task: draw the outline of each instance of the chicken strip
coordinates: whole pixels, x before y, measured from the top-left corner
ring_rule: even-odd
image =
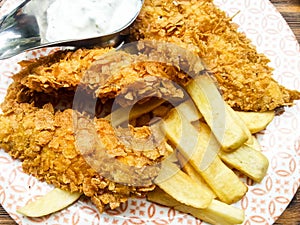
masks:
[[[97,206],[101,213],[107,205],[111,208],[115,208],[132,196],[140,196],[154,188],[152,181],[158,174],[161,161],[166,153],[164,142],[159,142],[148,127],[132,128],[134,127],[114,129],[108,120],[102,119],[90,118],[73,110],[55,111],[50,103],[46,104],[41,108],[35,107],[31,104],[14,102],[13,109],[0,116],[0,146],[14,158],[21,160],[24,172],[32,175],[41,180],[54,185],[59,188],[73,192],[78,191],[91,198],[92,202]],[[135,148],[140,143],[145,143],[142,148]]]
[[[263,111],[272,110],[278,107],[292,105],[293,100],[300,99],[300,92],[289,90],[277,83],[272,77],[273,69],[268,66],[269,60],[265,55],[259,54],[245,34],[237,31],[237,27],[226,14],[215,6],[212,0],[205,0],[177,1],[169,0],[162,2],[159,0],[145,0],[143,8],[134,24],[130,30],[131,41],[144,40],[156,40],[174,43],[193,52],[201,57],[207,69],[213,73],[217,80],[225,100],[232,107],[238,110],[247,111]]]
[[[131,105],[146,96],[154,96],[167,99],[172,98],[182,99],[184,96],[183,92],[178,84],[183,85],[187,83],[189,76],[177,68],[162,62],[151,62],[146,60],[147,56],[135,55],[120,51],[117,54],[114,50],[104,49],[79,49],[74,52],[72,51],[57,52],[52,55],[40,58],[30,62],[26,61],[21,62],[22,70],[12,77],[15,83],[22,85],[22,92],[26,91],[26,96],[34,95],[31,93],[42,93],[59,96],[58,92],[72,92],[81,91],[100,99],[103,103],[120,95],[115,101],[123,107]],[[6,101],[10,99],[15,99],[16,96],[8,94]],[[199,70],[204,69],[200,65]]]

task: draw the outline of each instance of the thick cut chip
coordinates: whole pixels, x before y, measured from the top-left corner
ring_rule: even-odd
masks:
[[[214,199],[208,207],[204,209],[200,209],[185,205],[177,201],[169,195],[157,187],[155,190],[147,194],[147,198],[148,200],[165,206],[172,207],[177,210],[186,213],[190,214],[197,218],[214,225],[228,225],[241,224],[244,220],[245,214],[244,216],[244,211],[240,209]]]
[[[247,139],[243,144],[247,142],[250,143],[253,141],[251,137],[252,135],[252,134],[246,124],[234,110],[227,104],[226,103],[227,113],[228,111],[231,115],[231,116],[235,122],[235,123],[239,125],[242,130],[244,131],[245,135],[247,135]]]
[[[274,111],[258,112],[251,112],[235,111],[238,115],[244,122],[252,134],[264,130],[274,118],[275,117],[275,113]]]
[[[185,173],[175,164],[167,160],[165,160],[162,164],[161,170],[158,176],[155,180],[155,183],[162,189],[178,201],[184,204],[198,208],[206,208],[212,202],[213,196],[207,188],[197,184],[196,182]]]
[[[187,86],[187,91],[190,95],[209,126],[224,150],[229,151],[235,150],[243,144],[248,139],[247,130],[245,131],[236,120],[232,117],[232,113],[233,109],[230,108],[223,99],[218,90],[214,82],[210,77],[205,75],[201,75],[192,80]]]
[[[210,186],[220,200],[228,204],[234,203],[240,200],[246,193],[248,189],[244,183],[240,181],[236,174],[230,169],[221,161],[219,157],[216,157],[215,159],[206,170],[202,171],[198,171],[204,179]]]
[[[73,203],[78,200],[81,195],[81,193],[77,192],[73,193],[56,188],[49,192],[45,195],[37,199],[36,201],[30,202],[23,207],[18,209],[17,208],[17,212],[23,215],[30,217],[39,217],[51,214],[52,213],[59,211],[67,207]]]
[[[187,100],[177,106],[176,107],[177,111],[181,112],[189,122],[193,122],[198,120],[202,118],[202,116],[200,112],[192,100]]]
[[[199,186],[200,184],[202,188],[207,189],[208,192],[210,192],[214,199],[215,198],[217,197],[215,193],[212,190],[201,176],[193,167],[188,161],[186,164],[184,159],[181,160],[185,163],[182,169],[185,173],[189,175]]]
[[[244,145],[248,145],[247,146],[257,150],[257,151],[261,151],[262,149],[260,144],[256,137],[253,135],[252,134],[250,139],[248,139],[248,141],[244,143]]]
[[[182,113],[178,113],[177,108],[173,108],[175,109],[171,109],[167,116],[163,119],[163,130],[164,130],[167,137],[175,147],[180,149],[185,158],[189,159],[191,155],[196,154],[197,150],[197,142],[199,142],[201,137],[199,135],[198,131],[191,124]],[[181,148],[181,146],[184,146],[184,149]]]
[[[256,145],[248,145],[244,144],[238,149],[232,152],[228,152],[220,151],[219,154],[220,158],[227,164],[231,167],[232,167],[238,170],[250,178],[257,182],[261,182],[263,178],[264,178],[266,174],[268,169],[269,163],[268,159],[260,152],[260,148],[256,149],[253,147]]]
[[[116,126],[120,125],[125,122],[129,122],[129,120],[137,118],[142,115],[151,111],[161,105],[165,100],[161,99],[152,99],[142,104],[135,104],[134,106],[122,107],[117,109],[107,116],[106,117],[107,120],[111,120],[114,126]]]
[[[247,191],[247,186],[239,179],[237,175],[222,162],[218,156],[218,153],[221,147],[208,127],[206,129],[202,128],[208,125],[201,123],[200,128],[198,131],[183,115],[177,112],[175,108],[170,111],[168,115],[164,120],[164,128],[167,138],[178,148],[181,153],[193,166],[222,202],[230,204],[239,200],[244,196]]]

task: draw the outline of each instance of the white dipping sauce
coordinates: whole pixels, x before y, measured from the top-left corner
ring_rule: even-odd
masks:
[[[136,15],[142,4],[140,0],[55,0],[50,6],[47,11],[47,21],[48,25],[45,39],[52,41],[72,39],[80,39],[99,36],[111,33],[121,28],[130,22],[135,15]]]
[[[28,13],[35,14],[40,27],[41,40],[50,42],[64,40],[89,38],[112,33],[122,28],[130,22],[140,10],[142,4],[141,0],[50,0],[44,1],[36,0],[32,0],[30,5],[26,10]]]

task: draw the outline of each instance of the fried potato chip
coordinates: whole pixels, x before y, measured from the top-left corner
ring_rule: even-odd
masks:
[[[218,197],[216,195],[205,181],[201,176],[193,167],[188,161],[187,164],[183,158],[184,166],[183,165],[182,170],[192,178],[197,184],[203,186],[201,187],[207,189],[208,193],[209,191],[213,197],[214,198]]]
[[[185,205],[175,200],[174,198],[157,187],[155,190],[147,194],[147,200],[166,206],[171,207],[179,211],[190,214],[197,218],[214,225],[228,225],[241,224],[244,220],[245,216],[244,211],[240,209],[224,203],[220,201],[216,200],[212,200],[211,204],[205,209],[200,209]]]
[[[191,100],[187,100],[177,106],[176,107],[177,111],[182,112],[182,113],[189,122],[190,122],[196,121],[202,118],[202,115],[196,106],[195,106],[193,101]]]
[[[232,152],[228,152],[220,151],[219,154],[220,158],[229,166],[238,170],[250,178],[259,183],[265,176],[267,172],[269,164],[269,162],[265,155],[263,155],[260,151],[260,147],[257,149],[253,148],[256,146],[255,144],[249,145],[244,144],[238,149]],[[254,144],[257,141],[253,141]]]
[[[163,124],[162,128],[165,132],[166,136],[175,147],[180,149],[185,158],[190,158],[190,156],[197,152],[197,142],[199,142],[200,137],[198,132],[185,117],[183,114],[178,112],[176,108],[175,108],[171,110],[170,111],[167,116],[163,119]],[[181,146],[185,146],[182,149]],[[187,134],[184,136],[182,135]]]
[[[274,118],[275,117],[275,113],[274,111],[258,112],[251,112],[235,111],[238,115],[244,122],[252,134],[264,130]]]
[[[234,110],[227,104],[226,103],[227,113],[228,111],[231,115],[231,116],[234,120],[240,127],[244,132],[246,136],[247,134],[247,139],[243,144],[247,142],[250,143],[253,141],[251,137],[252,135],[252,134],[246,124]],[[225,149],[224,149],[225,151],[227,150]]]
[[[248,139],[247,130],[240,126],[238,122],[232,116],[232,110],[223,99],[216,86],[214,82],[210,77],[205,75],[201,75],[193,79],[186,87],[187,91],[190,95],[194,101],[202,115],[214,134],[224,150],[227,151],[231,151],[236,149],[242,145]]]
[[[248,138],[248,141],[243,144],[246,145],[252,148],[258,150],[256,151],[261,151],[261,146],[259,142],[255,136],[253,135],[252,134],[249,140]]]
[[[124,108],[119,108],[114,111],[110,114],[105,117],[105,119],[114,121],[113,122],[113,126],[117,126],[131,119],[133,119],[137,118],[142,115],[151,111],[161,105],[161,104],[166,101],[162,99],[150,99],[150,100],[142,104],[135,104],[132,108],[131,106]]]
[[[246,185],[242,182],[240,180],[234,172],[230,169],[221,161],[219,157],[216,157],[215,159],[207,169],[203,171],[198,171],[211,188],[216,194],[219,199],[223,202],[230,204],[234,203],[240,200],[246,193],[248,189]]]
[[[75,192],[73,193],[56,188],[49,192],[45,195],[32,202],[30,202],[23,207],[17,209],[17,212],[23,215],[30,217],[39,217],[43,216],[48,215],[61,210],[67,207],[77,201],[81,195],[81,193]]]
[[[200,129],[198,130],[182,115],[175,108],[170,111],[168,115],[164,120],[164,128],[167,137],[177,148],[203,178],[221,201],[230,204],[239,200],[244,196],[247,191],[247,186],[241,181],[239,179],[236,174],[223,163],[218,156],[218,153],[221,147],[207,125],[203,123],[200,124]]]
[[[198,208],[205,208],[212,202],[213,196],[209,190],[205,187],[197,183],[185,173],[175,164],[167,160],[165,160],[162,164],[161,170],[154,182],[162,189],[169,194],[175,199],[180,202],[184,204]]]

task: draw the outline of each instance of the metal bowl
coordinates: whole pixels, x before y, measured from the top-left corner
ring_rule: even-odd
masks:
[[[0,21],[0,59],[8,58],[16,55],[26,50],[30,50],[45,47],[63,46],[74,47],[114,47],[119,45],[126,37],[126,32],[124,32],[135,20],[139,14],[143,4],[144,0],[135,0],[141,3],[139,8],[130,21],[118,28],[108,34],[94,37],[90,37],[82,39],[75,39],[62,40],[51,42],[48,41],[43,38],[41,32],[46,29],[44,24],[38,22],[38,17],[40,17],[40,7],[37,7],[41,0],[26,0],[10,13],[2,18]],[[43,0],[46,5],[45,10],[49,7],[53,0]]]

